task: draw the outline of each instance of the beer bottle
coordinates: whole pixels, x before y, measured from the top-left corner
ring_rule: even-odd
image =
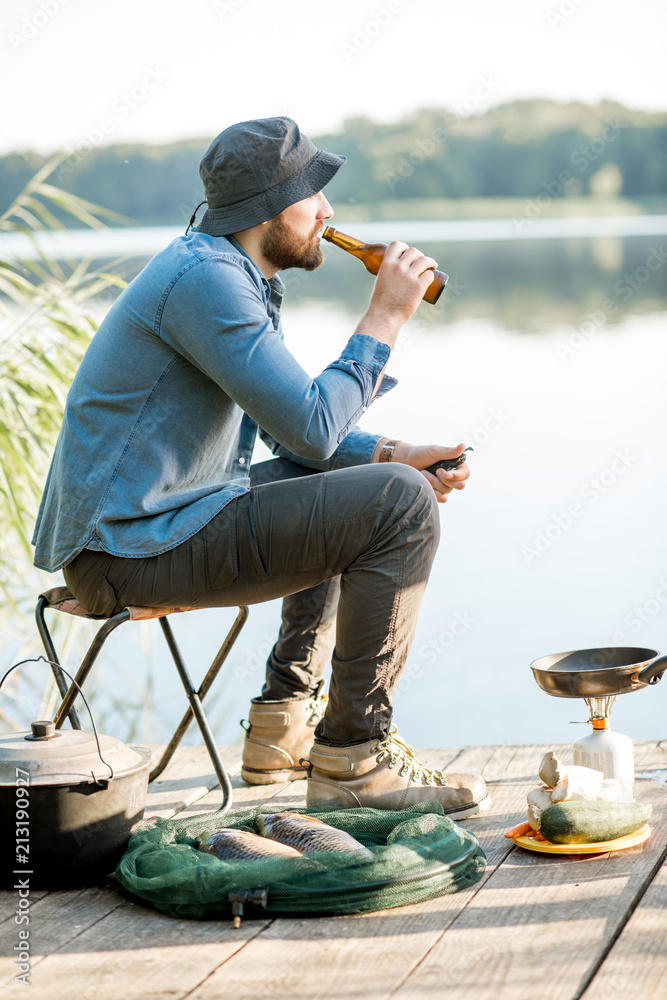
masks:
[[[388,244],[379,242],[370,244],[348,235],[328,226],[322,234],[323,238],[361,260],[368,271],[377,276]],[[433,269],[434,278],[424,293],[423,299],[432,304],[436,303],[443,290],[448,279],[448,275],[438,270]]]

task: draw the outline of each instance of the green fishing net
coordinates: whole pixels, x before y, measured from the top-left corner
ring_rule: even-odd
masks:
[[[445,816],[440,804],[433,802],[400,811],[377,810],[368,808],[332,810],[325,807],[282,810],[312,816],[350,834],[373,852],[374,861],[359,861],[341,853],[317,853],[297,858],[269,857],[258,860],[221,860],[198,849],[217,828],[228,827],[254,831],[254,817],[279,811],[277,805],[144,823],[133,835],[114,875],[119,888],[133,898],[177,918],[209,919],[226,918],[239,911],[233,901],[245,901],[244,915],[299,914],[323,915],[361,913],[423,901],[466,888],[480,878],[487,861],[474,835]],[[249,906],[251,893],[265,905],[261,909]]]

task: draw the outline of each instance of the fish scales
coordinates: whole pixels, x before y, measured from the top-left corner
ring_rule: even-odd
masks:
[[[212,854],[221,860],[258,860],[282,857],[297,858],[302,857],[302,853],[298,850],[281,842],[272,841],[246,830],[229,828],[221,828],[211,835],[201,850]]]
[[[313,817],[295,813],[281,812],[283,813],[260,815],[255,819],[255,826],[263,837],[288,845],[306,854],[325,852],[347,854],[359,860],[373,861],[375,855],[348,833],[328,825]]]

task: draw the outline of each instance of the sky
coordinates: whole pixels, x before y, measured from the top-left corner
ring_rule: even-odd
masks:
[[[295,118],[307,135],[339,129],[345,119],[363,114],[381,121],[394,121],[421,107],[449,107],[469,115],[516,98],[544,97],[593,103],[609,97],[635,109],[666,110],[667,92],[664,75],[667,4],[660,0],[452,0],[113,0],[5,0],[0,6],[0,84],[4,95],[0,134],[0,154],[33,148],[41,152],[126,141],[158,143],[214,136],[234,121],[283,114]]]

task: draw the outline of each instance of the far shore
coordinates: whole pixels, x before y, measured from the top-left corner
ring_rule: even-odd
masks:
[[[551,197],[545,191],[532,197],[519,198],[409,199],[395,199],[364,203],[333,203],[335,218],[339,221],[353,221],[358,222],[387,220],[510,219],[514,216],[528,217],[537,212],[541,218],[593,217],[667,214],[667,196],[638,199],[627,199],[619,197]]]

